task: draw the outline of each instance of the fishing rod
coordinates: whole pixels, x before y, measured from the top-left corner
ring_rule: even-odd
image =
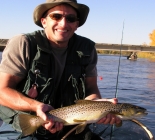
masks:
[[[124,20],[123,22],[122,35],[121,40],[120,51],[119,55],[120,53],[119,58],[118,68],[117,75],[116,88],[115,94],[115,98],[117,98],[118,90],[118,82],[119,76],[120,66],[122,53],[122,45],[123,41],[124,29]]]

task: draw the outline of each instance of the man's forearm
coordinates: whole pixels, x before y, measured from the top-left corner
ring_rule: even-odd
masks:
[[[101,98],[100,94],[92,94],[88,96],[84,99],[88,100],[92,100],[101,99]]]
[[[1,89],[0,92],[0,104],[7,107],[17,110],[26,111],[35,111],[37,110],[37,106],[40,104],[42,104],[42,103],[32,99],[25,96],[19,92],[15,90],[8,87]]]

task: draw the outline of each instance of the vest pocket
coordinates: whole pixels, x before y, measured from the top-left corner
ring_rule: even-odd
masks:
[[[4,122],[8,123],[8,124],[12,122],[13,118],[18,112],[18,111],[10,109],[10,108],[0,105],[0,117]]]
[[[84,72],[80,66],[77,66],[73,65],[75,66],[70,66],[68,73],[68,75],[70,74],[69,78],[68,79],[68,83],[69,81],[73,89],[75,95],[75,99],[77,100],[86,98],[85,97],[85,74]]]

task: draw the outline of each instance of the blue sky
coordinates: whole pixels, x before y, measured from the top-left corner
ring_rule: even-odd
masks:
[[[98,43],[121,44],[123,24],[124,21],[123,40],[123,44],[141,45],[145,42],[148,46],[150,42],[149,35],[155,28],[155,0],[78,0],[78,2],[88,5],[90,8],[90,12],[87,20],[85,24],[76,31],[77,34],[87,37]],[[41,28],[34,24],[33,21],[32,14],[34,9],[37,5],[45,2],[45,0],[0,0],[0,39],[4,38],[8,39],[15,35],[22,33],[27,33],[32,32]]]

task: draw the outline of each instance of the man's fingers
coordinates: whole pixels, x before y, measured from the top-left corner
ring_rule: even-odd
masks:
[[[56,133],[58,131],[62,130],[63,126],[63,123],[55,122],[53,122],[52,120],[48,122],[43,125],[44,127],[52,133]]]
[[[99,123],[104,123],[104,121],[108,118],[105,117],[101,119],[96,123],[101,124]]]
[[[111,99],[107,99],[107,101],[109,101],[115,104],[119,103],[118,102],[118,99],[117,98],[113,98]]]
[[[113,117],[112,115],[110,122],[111,126],[112,125],[116,123],[116,117]]]
[[[42,125],[48,130],[49,130],[53,127],[55,123],[51,120],[52,121],[48,121],[44,124]]]
[[[101,98],[103,99],[97,99],[93,101],[108,101],[113,103],[116,104],[118,103],[118,99],[117,98],[113,98],[109,99]]]
[[[57,132],[56,128],[53,128],[49,130],[51,133],[56,133]]]
[[[63,128],[63,124],[58,122],[55,122],[55,123],[52,127],[48,129],[51,133],[56,133],[56,132],[61,130]]]
[[[96,123],[98,123],[101,124],[99,123],[108,124],[110,122],[109,113],[107,116],[101,119]]]
[[[99,120],[97,123],[109,124],[113,125],[111,124],[117,124],[121,123],[121,120],[114,115],[112,114],[108,114],[107,116]]]
[[[63,127],[63,123],[59,123],[57,122],[55,123],[56,131],[60,131]]]
[[[118,118],[116,118],[116,123],[114,124],[118,127],[122,126],[122,120],[121,120]]]

